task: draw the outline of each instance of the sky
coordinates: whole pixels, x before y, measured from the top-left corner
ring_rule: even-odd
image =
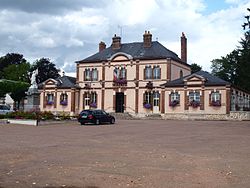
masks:
[[[31,63],[42,57],[49,58],[56,64],[56,66],[70,75],[75,75],[75,61],[83,59],[97,52],[99,42],[104,41],[108,48],[111,44],[112,38],[115,34],[120,35],[122,39],[122,43],[138,42],[143,40],[143,34],[146,30],[151,32],[153,40],[157,40],[167,48],[175,52],[180,58],[180,36],[183,31],[188,39],[188,52],[187,56],[189,64],[196,63],[202,66],[203,70],[210,71],[211,63],[212,60],[228,54],[238,46],[240,40],[243,36],[244,32],[241,26],[246,20],[244,16],[250,14],[247,10],[250,6],[250,0],[0,0],[0,56],[4,56],[8,53],[20,53]]]

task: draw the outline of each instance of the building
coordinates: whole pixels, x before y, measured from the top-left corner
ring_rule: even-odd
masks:
[[[124,43],[121,42],[121,37],[114,35],[111,45],[107,48],[104,42],[99,42],[99,51],[95,54],[82,60],[76,62],[76,79],[64,75],[57,79],[50,79],[39,86],[41,94],[40,97],[40,107],[42,111],[65,112],[72,114],[77,114],[84,109],[96,108],[103,109],[108,112],[112,112],[121,113],[125,112],[139,116],[144,116],[150,114],[192,113],[205,114],[228,114],[230,110],[245,109],[249,108],[250,95],[233,87],[230,83],[226,82],[203,71],[191,75],[190,65],[187,64],[187,40],[183,32],[181,38],[181,57],[179,58],[177,54],[169,50],[157,41],[152,41],[152,35],[149,31],[145,31],[142,42]],[[244,105],[240,102],[243,97]]]

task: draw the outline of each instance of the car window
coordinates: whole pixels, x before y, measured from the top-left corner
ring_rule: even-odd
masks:
[[[1,104],[0,106],[0,110],[3,110],[3,106]]]
[[[91,111],[83,111],[79,114],[83,115],[87,115],[91,114]]]
[[[3,106],[3,110],[10,110],[8,106]]]

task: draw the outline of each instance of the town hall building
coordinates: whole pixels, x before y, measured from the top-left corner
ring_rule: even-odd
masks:
[[[65,112],[75,115],[85,109],[102,109],[108,112],[125,113],[142,117],[151,114],[182,114],[186,113],[205,114],[227,114],[232,110],[247,110],[250,106],[250,94],[236,88],[231,84],[204,71],[191,74],[190,66],[187,62],[187,39],[183,32],[181,36],[181,57],[161,44],[157,41],[152,41],[152,35],[149,31],[145,31],[142,42],[124,43],[121,42],[121,37],[115,35],[112,39],[112,44],[107,48],[104,42],[99,42],[99,52],[82,60],[76,62],[76,79],[65,75],[56,79],[49,79],[39,86],[40,96],[40,111]]]

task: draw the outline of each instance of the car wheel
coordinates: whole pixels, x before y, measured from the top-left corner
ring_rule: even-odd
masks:
[[[115,123],[115,119],[113,118],[111,118],[110,123],[113,124]]]
[[[81,125],[85,125],[85,123],[81,122]]]
[[[98,125],[100,124],[100,120],[98,119],[96,119],[95,124]]]

